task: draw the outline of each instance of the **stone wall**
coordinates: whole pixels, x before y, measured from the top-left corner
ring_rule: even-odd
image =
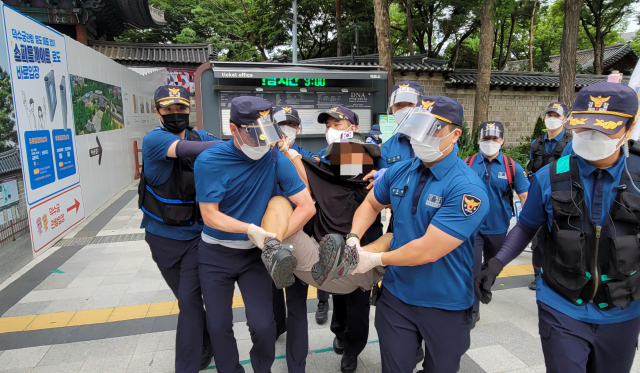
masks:
[[[551,91],[519,91],[498,89],[491,91],[489,114],[489,120],[501,121],[505,126],[505,142],[507,147],[516,146],[522,142],[522,138],[531,135],[537,119],[551,102],[557,100],[557,92]],[[441,95],[453,98],[459,101],[464,109],[464,118],[469,127],[473,121],[473,112],[475,101],[475,88],[465,89],[446,88],[443,74],[435,74],[431,76],[424,74],[407,73],[403,75],[394,72],[394,81],[411,80],[418,80],[428,95]]]

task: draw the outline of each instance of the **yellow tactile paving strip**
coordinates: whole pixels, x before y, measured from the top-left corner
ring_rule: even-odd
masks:
[[[101,309],[74,311],[34,315],[0,318],[0,333],[27,331],[96,324],[171,315],[179,313],[178,301],[150,303],[145,304]],[[506,266],[498,278],[528,275],[534,274],[532,264]],[[233,298],[232,308],[238,308],[245,307],[241,294],[236,294]],[[317,295],[317,289],[309,286],[308,299],[315,299]]]

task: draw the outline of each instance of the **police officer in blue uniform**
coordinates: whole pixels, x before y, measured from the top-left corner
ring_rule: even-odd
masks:
[[[316,154],[301,147],[295,142],[296,138],[302,131],[302,121],[297,110],[290,106],[276,106],[274,109],[274,118],[284,135],[288,138],[289,142],[288,145],[289,149],[293,149],[299,153],[302,157],[311,158]]]
[[[372,268],[383,265],[387,266],[380,297],[377,302],[375,322],[379,337],[383,372],[405,373],[414,371],[420,338],[424,339],[426,348],[424,366],[425,372],[458,372],[460,365],[460,359],[470,345],[470,326],[473,301],[473,286],[472,269],[474,258],[473,247],[477,231],[489,210],[489,199],[482,181],[453,151],[454,144],[462,134],[463,108],[457,101],[447,97],[436,96],[434,101],[424,100],[412,111],[398,128],[398,132],[408,136],[416,158],[398,162],[389,168],[358,209],[353,219],[352,232],[347,239],[347,245],[359,247],[359,239],[381,210],[391,204],[395,215],[393,240],[390,253],[374,253],[358,250],[359,259],[358,266],[352,273],[363,273]]]
[[[544,112],[544,121],[547,133],[543,136],[533,140],[531,145],[530,158],[527,168],[529,175],[533,175],[546,165],[562,156],[564,151],[569,143],[571,142],[572,134],[564,129],[563,125],[568,114],[567,106],[561,102],[552,102]],[[536,280],[539,276],[542,263],[542,252],[545,246],[546,234],[546,230],[540,230],[532,243],[532,259],[535,275],[534,281],[528,286],[532,290],[536,290]]]
[[[381,146],[383,142],[382,143],[382,139],[380,139],[380,135],[383,133],[380,131],[380,126],[379,124],[375,124],[371,126],[370,135],[372,136],[367,137],[366,141],[370,143],[374,143]]]
[[[141,225],[145,230],[145,240],[149,244],[153,258],[166,282],[178,300],[180,312],[178,317],[175,372],[197,372],[210,364],[212,353],[210,338],[204,323],[205,318],[198,274],[198,246],[203,225],[195,198],[193,163],[198,154],[220,140],[205,131],[195,131],[189,127],[190,95],[185,87],[162,86],[155,91],[156,112],[162,125],[152,130],[144,137],[142,148],[143,167],[139,187],[139,206],[144,213]]]
[[[495,256],[500,249],[507,233],[513,213],[513,192],[516,192],[523,206],[524,205],[530,184],[520,164],[501,152],[501,148],[504,143],[504,125],[498,121],[481,122],[478,131],[480,152],[467,158],[465,161],[484,182],[489,196],[490,214],[491,218],[484,220],[477,235],[474,247],[475,254],[474,269],[474,275],[479,274],[483,259],[487,261]],[[479,307],[479,301],[476,296],[474,303],[473,315],[471,327],[473,328],[480,318]]]
[[[578,94],[567,127],[573,130],[573,156],[564,156],[539,170],[533,178],[526,206],[522,210],[519,221],[511,231],[498,254],[487,262],[475,280],[476,294],[485,303],[491,300],[491,287],[503,267],[520,254],[540,227],[548,231],[548,238],[544,249],[541,276],[537,281],[537,294],[539,330],[548,373],[582,373],[629,372],[636,352],[640,327],[640,244],[638,237],[640,226],[640,145],[632,141],[626,142],[632,132],[638,107],[637,95],[633,89],[624,84],[604,82],[584,87]]]
[[[296,207],[288,221],[279,222],[287,225],[286,237],[300,230],[315,212],[312,199],[290,160],[275,145],[283,141],[284,136],[272,117],[272,106],[262,98],[242,96],[232,99],[230,114],[230,128],[233,136],[231,140],[213,146],[202,153],[195,162],[196,199],[199,203],[205,225],[199,250],[199,269],[203,296],[207,312],[207,325],[212,336],[213,351],[217,370],[222,373],[243,373],[233,332],[232,301],[236,282],[242,292],[247,320],[253,344],[250,354],[253,371],[257,373],[269,373],[274,360],[276,331],[273,315],[271,281],[279,288],[292,285],[297,262],[290,248],[277,239],[275,233],[266,231],[260,227],[263,214],[278,187]]]

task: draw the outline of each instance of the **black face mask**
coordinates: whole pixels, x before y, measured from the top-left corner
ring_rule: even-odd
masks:
[[[170,132],[176,134],[178,134],[185,130],[189,125],[189,114],[177,113],[168,114],[162,115],[163,123],[164,128]]]

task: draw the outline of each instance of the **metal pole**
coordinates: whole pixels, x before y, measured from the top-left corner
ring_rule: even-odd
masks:
[[[293,57],[292,60],[295,65],[297,62],[297,53],[298,49],[297,42],[297,0],[293,0],[292,10],[293,16],[292,38],[293,39],[292,54]]]

